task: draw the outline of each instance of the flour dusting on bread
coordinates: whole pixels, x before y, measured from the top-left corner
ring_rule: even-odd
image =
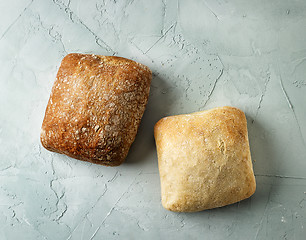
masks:
[[[42,126],[41,139],[43,146],[49,150],[65,154],[74,158],[111,166],[119,165],[123,162],[136,135],[138,127],[146,106],[149,94],[152,74],[149,68],[143,65],[127,59],[118,57],[83,54],[68,54],[63,60],[54,83]]]

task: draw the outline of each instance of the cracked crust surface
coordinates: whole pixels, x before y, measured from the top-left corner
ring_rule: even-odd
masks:
[[[246,119],[244,114],[241,110],[231,107],[221,107],[210,110],[183,115],[172,116],[161,119],[155,126],[154,132],[157,148],[159,169],[161,184],[162,203],[165,208],[172,211],[183,212],[192,212],[219,207],[234,203],[250,197],[255,191],[256,185],[252,164],[249,145]]]
[[[64,154],[77,159],[109,166],[116,166],[121,164],[125,159],[128,153],[129,149],[135,138],[148,99],[152,74],[149,68],[131,60],[119,57],[83,54],[72,53],[67,55],[63,60],[57,74],[46,110],[41,132],[41,143],[48,150]]]

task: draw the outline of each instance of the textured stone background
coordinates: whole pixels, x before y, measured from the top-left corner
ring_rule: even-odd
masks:
[[[157,1],[123,0],[88,1],[74,0],[14,0],[10,1],[0,0],[0,230],[0,239],[203,239],[305,239],[306,233],[306,43],[306,1],[226,0],[161,0]],[[154,76],[148,105],[136,140],[125,163],[121,167],[109,168],[78,161],[58,154],[51,153],[42,148],[39,141],[40,129],[45,109],[56,73],[62,57],[71,52],[92,53],[127,57],[148,65],[153,71]],[[251,148],[257,182],[257,191],[252,198],[227,207],[196,213],[173,213],[163,209],[160,202],[160,191],[156,152],[153,137],[153,125],[163,116],[197,111],[225,105],[231,105],[242,109],[247,115]]]

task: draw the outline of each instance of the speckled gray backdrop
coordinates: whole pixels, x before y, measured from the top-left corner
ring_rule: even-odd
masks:
[[[206,239],[305,239],[306,233],[306,37],[306,1],[226,0],[161,0],[157,1],[125,0],[88,1],[74,0],[0,0],[0,235],[0,239]],[[89,164],[47,151],[41,147],[39,140],[40,128],[51,89],[61,59],[69,52],[92,53],[127,57],[148,65],[154,73],[149,102],[137,138],[125,163],[121,167],[112,168]],[[231,105],[242,109],[247,115],[252,155],[257,182],[257,191],[252,198],[227,207],[196,213],[174,213],[164,210],[160,203],[160,191],[157,159],[153,136],[153,125],[163,116],[197,111],[225,105]]]

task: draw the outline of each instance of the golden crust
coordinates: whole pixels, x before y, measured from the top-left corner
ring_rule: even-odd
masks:
[[[221,107],[210,110],[190,114],[167,117],[162,119],[155,125],[154,132],[158,155],[158,161],[161,184],[162,203],[165,208],[172,211],[183,212],[192,212],[219,207],[234,203],[250,197],[255,191],[256,185],[251,158],[248,139],[246,118],[243,112],[237,108],[229,107]]]
[[[64,154],[77,159],[109,166],[116,166],[121,164],[127,156],[130,147],[135,138],[148,99],[152,74],[149,68],[131,60],[119,57],[71,53],[63,59],[56,78],[47,107],[42,125],[41,138],[42,145],[48,150]]]

